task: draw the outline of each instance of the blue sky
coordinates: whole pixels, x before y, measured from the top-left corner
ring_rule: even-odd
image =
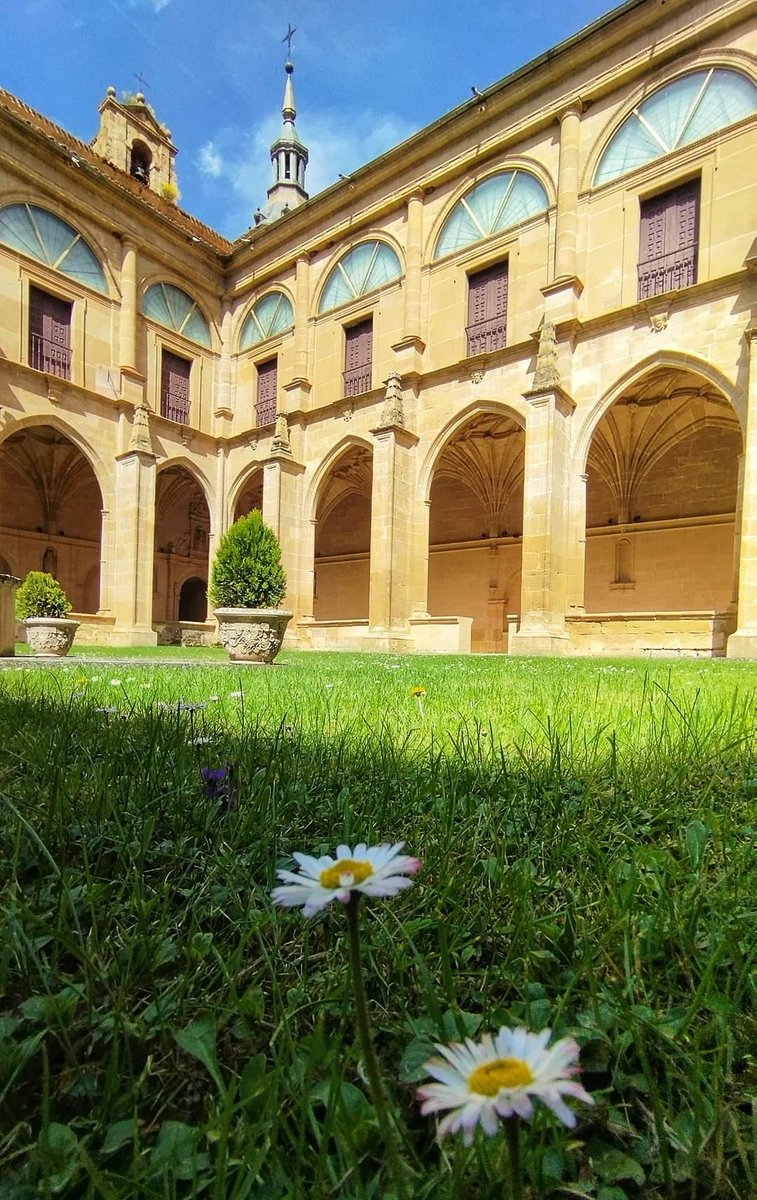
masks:
[[[298,28],[293,40],[298,132],[310,149],[307,187],[311,196],[471,97],[471,85],[483,89],[617,6],[610,0],[535,0],[521,5],[512,0],[289,0],[284,4],[262,0],[5,0],[0,28],[0,84],[87,142],[97,133],[97,107],[111,83],[120,92],[138,90],[137,72],[150,83],[145,92],[159,119],[170,127],[179,152],[177,167],[182,207],[231,238],[244,232],[270,184],[269,145],[280,127],[286,47],[281,43],[289,22]]]

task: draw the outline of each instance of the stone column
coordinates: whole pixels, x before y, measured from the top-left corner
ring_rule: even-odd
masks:
[[[281,560],[287,576],[287,595],[283,605],[294,610],[294,624],[304,615],[302,588],[299,574],[300,554],[303,549],[300,545],[300,530],[302,499],[301,494],[301,478],[305,469],[303,465],[294,461],[290,452],[279,450],[263,464],[263,494],[262,513],[264,520],[275,532],[281,547]],[[311,591],[307,614],[312,616],[312,570],[309,575]],[[297,632],[292,627],[287,633],[290,642]]]
[[[410,613],[410,554],[415,474],[414,452],[418,438],[398,425],[380,427],[372,431],[374,441],[371,519],[369,624],[371,631],[407,630]]]
[[[110,613],[112,605],[112,573],[111,569],[115,531],[111,518],[112,514],[104,507],[101,511],[100,560],[100,573],[98,614],[105,615]]]
[[[210,511],[210,525],[208,549],[208,583],[210,583],[210,573],[220,540],[228,527],[229,522],[227,505],[226,484],[227,447],[225,443],[218,445],[216,451],[215,493],[213,507]]]
[[[156,477],[156,462],[154,454],[138,450],[128,450],[116,457],[114,522],[118,533],[114,548],[112,610],[116,620],[114,632],[119,645],[156,645],[157,636],[152,627]]]
[[[735,512],[733,542],[732,585],[730,607],[735,613],[738,609],[739,583],[739,565],[743,504],[744,468],[744,453],[738,456],[736,505]]]
[[[558,385],[525,393],[530,409],[526,425],[521,612],[520,628],[511,640],[510,652],[514,654],[565,654],[569,648],[565,624],[568,591],[569,531],[568,511],[570,419],[575,406],[573,401]]]
[[[423,227],[424,209],[422,188],[411,193],[407,200],[406,255],[404,290],[404,311],[402,340],[391,348],[395,351],[397,369],[407,380],[422,371],[424,345],[421,336],[421,288],[423,253]]]
[[[137,371],[137,257],[135,244],[127,239],[123,239],[122,246],[119,366],[132,371]]]
[[[747,410],[743,462],[743,477],[739,563],[737,630],[727,641],[727,658],[757,658],[757,320],[752,320],[745,334],[749,347],[749,378],[747,394]]]
[[[429,564],[430,560],[430,546],[429,541],[431,500],[426,500],[421,504],[415,503],[413,507],[410,556],[410,612],[413,617],[428,617]]]
[[[294,359],[294,378],[298,380],[309,380],[309,358],[308,347],[310,288],[310,259],[308,254],[302,254],[297,258],[296,267],[295,298]]]
[[[555,279],[576,277],[577,271],[578,198],[580,124],[581,106],[577,102],[564,110],[560,117],[560,148],[557,196],[555,261]]]
[[[219,361],[218,387],[214,402],[214,416],[217,422],[216,432],[224,435],[227,431],[227,423],[233,415],[232,394],[232,381],[233,365],[232,350],[232,333],[233,317],[230,299],[227,294],[222,299],[221,330],[221,351]]]
[[[587,520],[587,488],[588,476],[584,473],[569,480],[572,485],[569,519],[568,564],[568,582],[567,605],[569,612],[585,612],[585,581],[587,534],[586,524]]]
[[[8,575],[0,575],[0,657],[15,657],[15,593],[21,581],[16,577]]]

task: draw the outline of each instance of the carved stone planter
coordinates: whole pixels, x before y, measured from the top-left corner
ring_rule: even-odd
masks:
[[[36,617],[25,619],[23,623],[26,629],[27,642],[33,655],[37,657],[62,657],[68,654],[80,623],[67,618]]]
[[[219,625],[219,639],[232,661],[271,664],[280,650],[286,628],[293,615],[292,611],[277,609],[258,609],[218,608],[214,614]]]

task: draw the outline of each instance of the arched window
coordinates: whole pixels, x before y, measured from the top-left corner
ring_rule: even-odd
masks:
[[[248,349],[269,338],[292,329],[294,322],[294,315],[291,302],[285,294],[279,291],[272,291],[257,301],[245,320],[240,337],[240,350]]]
[[[143,296],[142,305],[142,314],[196,342],[210,348],[211,343],[209,326],[193,299],[180,289],[169,283],[158,283],[149,287]]]
[[[356,246],[338,262],[329,275],[320,300],[318,313],[324,313],[348,301],[370,292],[398,278],[402,270],[399,258],[390,246],[380,241],[369,241]]]
[[[654,92],[631,112],[612,136],[601,156],[594,175],[594,185],[602,184],[744,118],[757,111],[757,87],[745,76],[733,70],[711,68],[690,73],[675,80]]]
[[[108,292],[107,282],[102,268],[94,253],[78,232],[64,221],[48,211],[29,204],[13,204],[0,210],[0,241],[17,250],[104,294]]]
[[[436,244],[434,258],[438,259],[450,253],[514,226],[547,209],[548,199],[544,188],[534,176],[520,169],[496,174],[476,185],[459,200],[444,223]]]

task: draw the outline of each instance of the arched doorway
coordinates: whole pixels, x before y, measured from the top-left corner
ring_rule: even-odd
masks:
[[[507,614],[520,611],[525,430],[507,413],[477,413],[453,433],[441,451],[435,464],[430,494],[428,611],[432,616],[455,615],[472,617],[471,648],[478,652],[503,652],[507,650]]]
[[[182,621],[195,622],[204,622],[207,618],[207,586],[205,580],[194,576],[185,580],[181,587],[179,597],[178,619]]]
[[[738,483],[738,458],[742,451],[741,427],[729,400],[715,385],[693,371],[668,366],[655,368],[628,387],[599,421],[593,434],[587,460],[587,536],[584,604],[588,613],[645,613],[725,612],[733,600],[734,570],[734,536]]]
[[[256,509],[262,513],[263,507],[263,473],[262,469],[255,470],[245,483],[236,503],[234,511],[233,521],[236,521]]]
[[[367,619],[369,610],[372,469],[372,452],[367,446],[352,446],[344,451],[329,471],[321,487],[316,512],[314,614],[317,620],[338,620]]]
[[[204,618],[185,618],[181,616],[182,581],[193,580],[207,589],[210,521],[209,508],[200,482],[182,465],[169,465],[159,471],[156,484],[156,519],[154,575],[153,620],[159,623],[188,619],[195,620]]]
[[[99,606],[102,514],[103,500],[95,474],[86,457],[70,438],[51,425],[32,425],[11,434],[0,446],[0,544],[5,558],[13,561],[16,575],[23,578],[30,570],[45,570],[55,575],[71,601],[74,613],[96,613]]]

